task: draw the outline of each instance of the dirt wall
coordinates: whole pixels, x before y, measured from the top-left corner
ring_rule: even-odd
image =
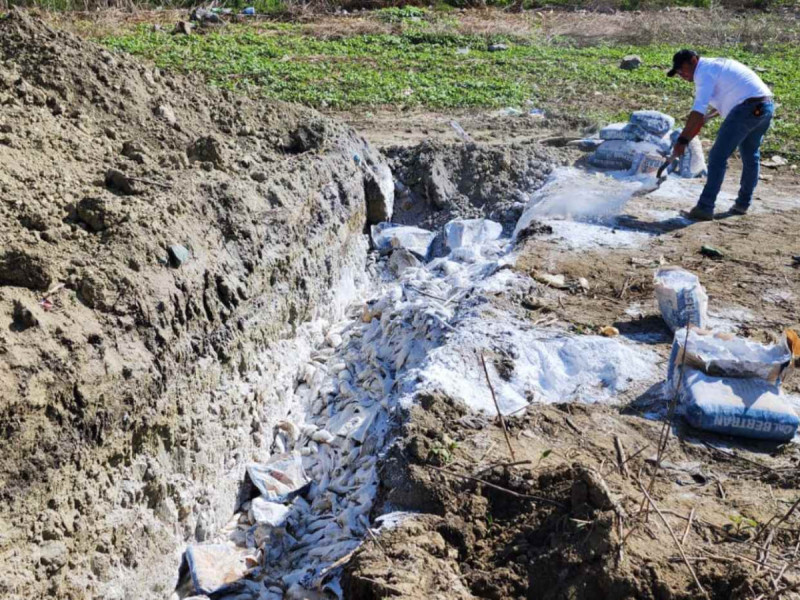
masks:
[[[373,214],[391,211],[392,193],[387,165],[351,129],[306,109],[239,98],[186,77],[168,74],[106,51],[16,12],[0,22],[0,316],[0,426],[4,448],[0,456],[0,595],[7,598],[164,598],[173,586],[184,541],[207,538],[232,512],[244,462],[266,452],[271,440],[262,427],[263,415],[277,410],[268,389],[270,344],[291,335],[301,321],[335,311],[342,282],[362,273],[366,250],[363,234],[368,206]],[[258,367],[261,383],[242,396],[235,384]]]

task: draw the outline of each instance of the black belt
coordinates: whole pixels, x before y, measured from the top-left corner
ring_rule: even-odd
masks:
[[[757,97],[749,98],[743,101],[743,104],[755,104],[773,100],[771,96],[760,96],[762,97]]]

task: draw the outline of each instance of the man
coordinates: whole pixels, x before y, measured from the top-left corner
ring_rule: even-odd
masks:
[[[748,211],[759,176],[760,158],[759,147],[770,125],[774,111],[773,94],[756,73],[735,60],[720,58],[701,58],[695,51],[683,49],[673,56],[673,65],[667,76],[672,77],[677,74],[684,80],[695,83],[695,101],[685,126],[673,149],[673,160],[683,154],[690,140],[698,134],[703,127],[709,105],[718,112],[724,119],[708,157],[708,174],[706,183],[697,204],[686,216],[693,220],[709,221],[713,219],[715,202],[724,178],[728,159],[735,149],[739,149],[743,166],[738,196],[734,205],[730,210],[733,214],[744,215]]]

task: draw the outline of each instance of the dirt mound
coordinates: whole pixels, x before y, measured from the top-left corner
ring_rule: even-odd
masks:
[[[530,193],[542,185],[559,158],[555,153],[537,143],[519,143],[507,145],[497,145],[468,143],[450,144],[428,140],[412,147],[396,146],[384,150],[400,185],[398,189],[398,204],[394,219],[398,223],[419,225],[428,228],[436,228],[456,217],[471,218],[486,217],[505,224],[512,224],[519,218]]]
[[[420,398],[399,435],[401,440],[383,463],[382,488],[385,509],[417,513],[398,517],[399,525],[382,528],[381,534],[360,548],[346,568],[343,584],[348,597],[369,599],[391,597],[578,599],[685,599],[703,597],[672,534],[677,537],[700,582],[710,598],[743,599],[774,591],[771,577],[781,569],[777,564],[792,554],[796,538],[789,528],[769,529],[793,502],[791,493],[768,492],[762,475],[792,469],[797,451],[766,456],[758,443],[727,453],[699,443],[679,424],[677,434],[684,442],[671,444],[650,494],[661,515],[645,505],[640,485],[648,485],[662,424],[596,405],[531,405],[525,414],[507,419],[516,458],[511,460],[500,425],[473,414],[442,393]],[[764,555],[758,537],[771,539],[771,559]],[[785,584],[795,585],[794,575]]]
[[[230,382],[247,373],[257,352],[304,320],[333,310],[342,273],[362,272],[366,246],[362,235],[367,211],[391,211],[391,178],[384,160],[350,129],[313,111],[284,104],[248,100],[111,53],[16,11],[0,21],[0,196],[0,313],[7,323],[0,332],[0,426],[6,444],[0,460],[0,554],[3,558],[2,597],[114,598],[166,596],[178,568],[173,550],[186,539],[204,539],[229,515],[245,460],[269,446],[258,430],[259,417],[270,403],[269,389],[241,398]]]

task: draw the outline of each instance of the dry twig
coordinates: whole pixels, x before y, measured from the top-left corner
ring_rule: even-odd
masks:
[[[480,357],[485,375],[498,416],[501,423],[504,434],[512,460],[516,461],[516,457],[513,449],[511,443],[506,425],[505,420],[500,410],[496,397],[494,389],[491,382],[483,353],[481,351]]]
[[[709,597],[699,580],[694,569],[686,556],[681,543],[678,539],[669,523],[655,502],[640,481],[639,486],[648,502],[657,513],[668,530],[674,542],[678,548],[680,554],[684,561],[701,593],[707,598]]]
[[[425,465],[429,468],[450,476],[460,478],[482,484],[488,487],[522,499],[531,500],[548,504],[564,509],[564,505],[554,500],[528,494],[523,494],[491,483],[474,477],[457,473],[431,465]]]

